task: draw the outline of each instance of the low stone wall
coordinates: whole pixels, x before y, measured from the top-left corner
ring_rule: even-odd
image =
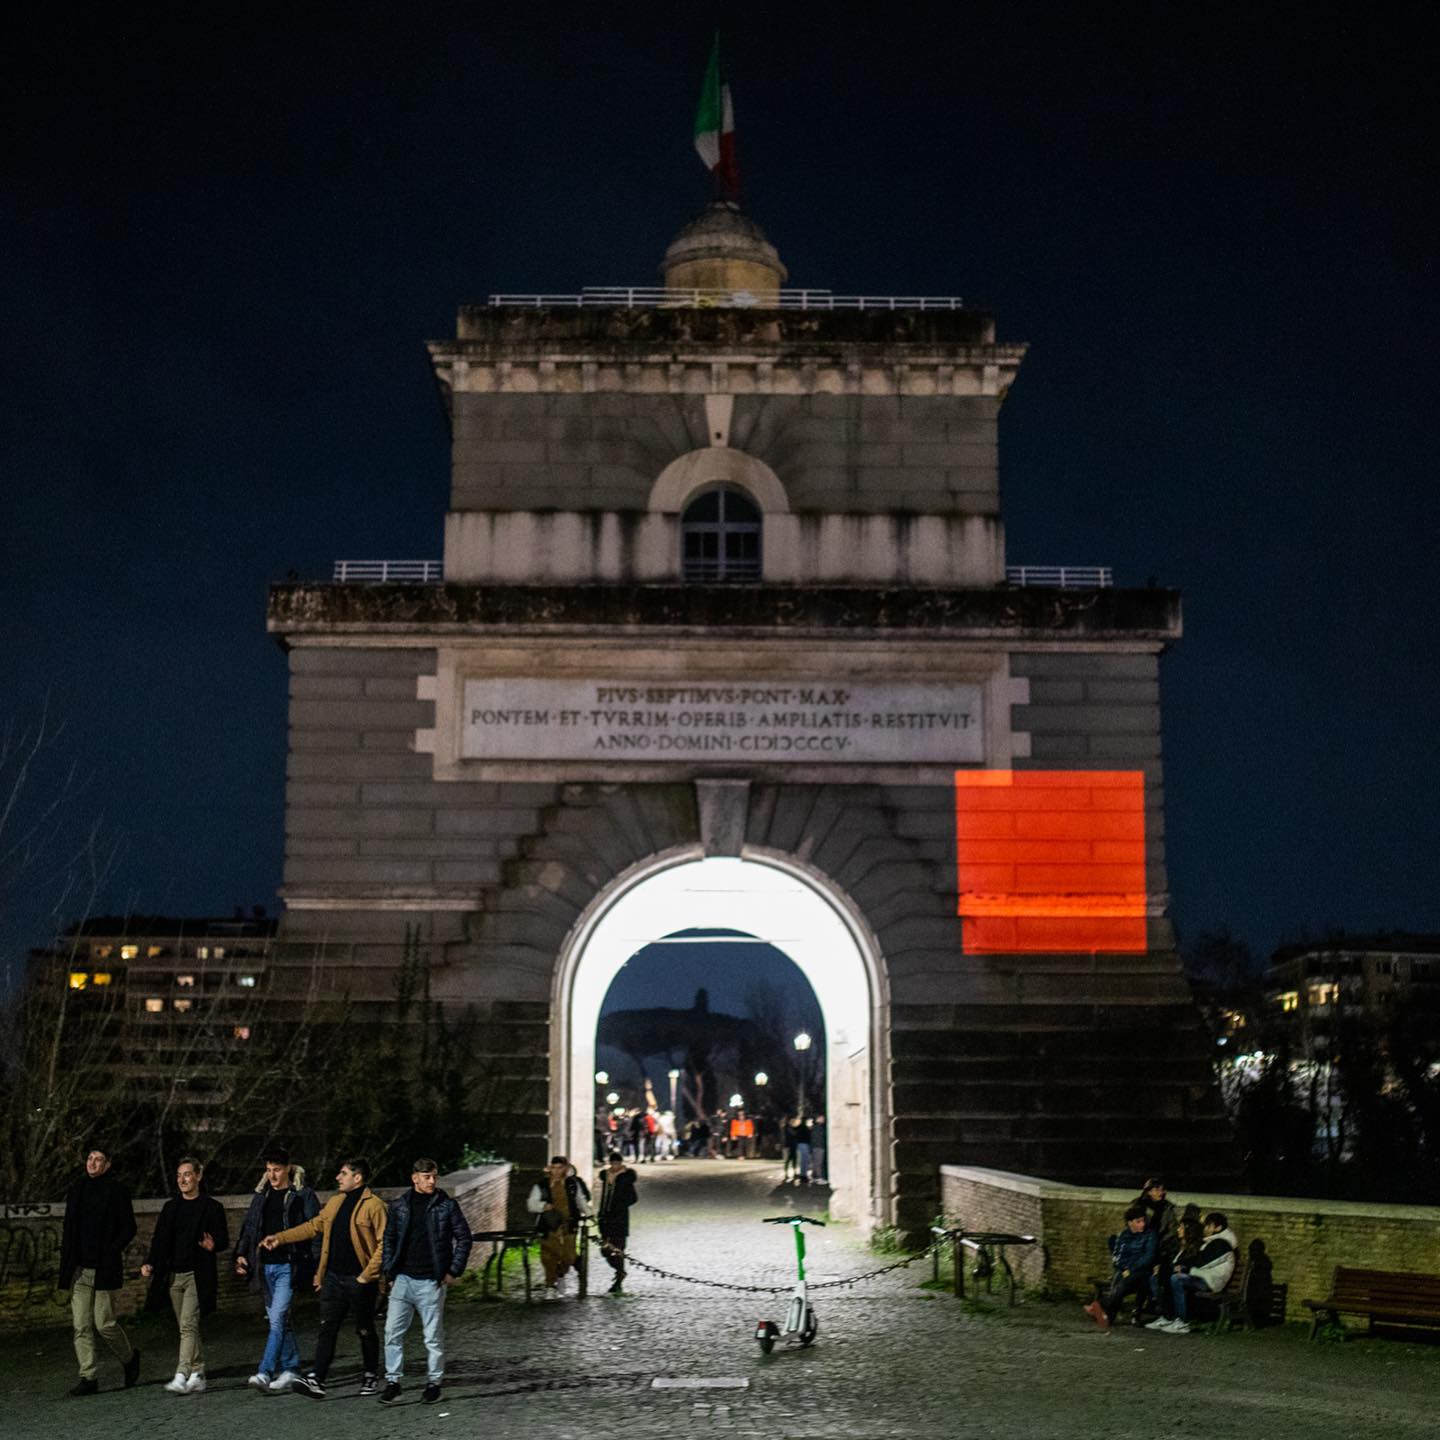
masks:
[[[1280,1197],[1170,1191],[1170,1197],[1180,1208],[1189,1203],[1225,1213],[1238,1238],[1242,1263],[1250,1240],[1261,1238],[1272,1261],[1275,1281],[1289,1285],[1287,1319],[1309,1319],[1301,1301],[1326,1296],[1335,1265],[1440,1273],[1440,1213],[1427,1207]],[[1136,1198],[1137,1190],[1084,1187],[978,1167],[944,1166],[941,1173],[943,1208],[947,1219],[968,1229],[1035,1234],[1039,1244],[1007,1253],[1022,1282],[1029,1287],[1089,1293],[1089,1277],[1107,1273],[1106,1238],[1121,1228],[1124,1208]]]
[[[0,1330],[68,1324],[69,1294],[57,1289],[61,1235],[66,1205],[62,1201],[0,1206]],[[510,1164],[497,1164],[453,1172],[440,1178],[440,1187],[458,1201],[473,1231],[505,1228]],[[133,1201],[138,1234],[125,1253],[126,1284],[116,1299],[119,1314],[132,1314],[143,1306],[148,1283],[138,1276],[164,1199]],[[221,1263],[221,1307],[234,1310],[262,1309],[260,1297],[250,1292],[247,1283],[235,1277],[228,1256]],[[224,1208],[233,1246],[251,1200],[250,1193],[215,1196]],[[471,1267],[482,1265],[489,1250],[479,1245],[472,1254]],[[388,1199],[401,1192],[396,1187],[380,1187],[377,1193]]]

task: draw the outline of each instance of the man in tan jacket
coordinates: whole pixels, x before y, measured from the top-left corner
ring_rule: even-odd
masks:
[[[318,1399],[325,1398],[325,1379],[332,1362],[338,1330],[352,1310],[364,1360],[360,1395],[372,1395],[378,1392],[379,1348],[375,1318],[386,1215],[386,1204],[367,1187],[370,1169],[368,1159],[355,1157],[341,1163],[336,1178],[339,1192],[328,1201],[315,1218],[267,1237],[259,1243],[268,1250],[321,1237],[321,1253],[313,1284],[319,1291],[321,1323],[313,1367],[290,1387],[292,1392]]]

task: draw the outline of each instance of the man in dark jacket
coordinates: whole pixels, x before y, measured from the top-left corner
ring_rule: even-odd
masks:
[[[625,1276],[624,1253],[628,1239],[630,1208],[637,1202],[635,1171],[625,1166],[621,1150],[613,1149],[608,1153],[608,1165],[597,1177],[597,1191],[596,1215],[603,1256],[615,1272],[615,1278],[609,1289],[610,1294],[621,1294]]]
[[[200,1330],[202,1318],[216,1310],[218,1289],[217,1254],[229,1248],[228,1226],[222,1205],[200,1189],[204,1169],[198,1159],[186,1155],[177,1164],[176,1181],[179,1194],[168,1200],[160,1213],[141,1274],[151,1281],[146,1303],[147,1311],[164,1310],[167,1298],[179,1324],[179,1355],[175,1377],[163,1388],[173,1394],[200,1394],[206,1389],[205,1366]]]
[[[412,1188],[390,1203],[382,1250],[381,1272],[391,1283],[384,1339],[386,1384],[380,1400],[388,1404],[399,1399],[404,1365],[404,1338],[417,1311],[421,1318],[427,1358],[427,1381],[422,1397],[425,1404],[439,1401],[444,1372],[443,1319],[445,1291],[464,1271],[472,1245],[471,1231],[458,1204],[438,1187],[438,1164],[424,1156],[413,1163]]]
[[[125,1388],[136,1385],[141,1357],[115,1319],[114,1293],[123,1287],[123,1252],[136,1235],[136,1225],[128,1189],[111,1172],[111,1159],[105,1146],[92,1143],[85,1156],[85,1172],[67,1192],[60,1256],[59,1289],[70,1289],[74,1343],[79,1369],[79,1380],[69,1393],[79,1397],[98,1392],[97,1335],[103,1338],[123,1367]]]
[[[304,1171],[291,1163],[288,1151],[276,1146],[263,1155],[264,1177],[254,1193],[237,1239],[235,1265],[237,1275],[248,1277],[250,1291],[263,1291],[269,1334],[259,1368],[247,1383],[259,1392],[280,1393],[289,1390],[299,1374],[301,1363],[290,1315],[294,1295],[314,1271],[320,1244],[318,1238],[260,1254],[261,1240],[318,1216],[320,1205],[314,1190],[304,1183]]]
[[[1125,1296],[1134,1293],[1137,1297],[1137,1322],[1142,1298],[1149,1293],[1149,1285],[1155,1254],[1155,1236],[1147,1227],[1147,1212],[1144,1206],[1135,1203],[1125,1211],[1126,1229],[1110,1239],[1113,1268],[1112,1280],[1103,1297],[1083,1308],[1105,1330],[1112,1325]]]

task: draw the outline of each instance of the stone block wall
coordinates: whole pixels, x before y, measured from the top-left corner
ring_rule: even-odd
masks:
[[[1261,1238],[1272,1261],[1275,1282],[1288,1285],[1288,1320],[1309,1320],[1302,1301],[1327,1296],[1334,1268],[1340,1265],[1440,1274],[1440,1230],[1427,1207],[1232,1194],[1189,1189],[1180,1184],[1184,1170],[1171,1170],[1170,1197],[1179,1207],[1191,1202],[1225,1214],[1238,1238],[1242,1264],[1251,1240]],[[1017,1248],[1008,1256],[1023,1284],[1089,1295],[1091,1277],[1108,1273],[1107,1237],[1121,1229],[1124,1209],[1135,1199],[1147,1165],[1136,1165],[1134,1188],[1086,1188],[1028,1175],[948,1164],[941,1173],[945,1217],[970,1229],[1035,1234],[1040,1242],[1033,1249]],[[1149,1153],[1136,1146],[1136,1156]]]
[[[0,1331],[69,1325],[69,1292],[58,1291],[60,1247],[66,1204],[61,1201],[6,1205],[0,1213]],[[505,1227],[511,1166],[504,1163],[447,1173],[439,1185],[459,1203],[473,1231],[500,1229]],[[143,1308],[149,1282],[139,1276],[164,1199],[134,1199],[137,1234],[123,1257],[127,1282],[117,1298],[117,1312],[127,1316]],[[252,1198],[249,1193],[216,1196],[225,1211],[231,1246],[220,1259],[220,1308],[263,1314],[263,1299],[233,1274],[233,1247]],[[489,1250],[478,1245],[472,1252],[469,1269],[483,1264]],[[376,1193],[391,1199],[400,1190],[381,1187]],[[330,1194],[321,1186],[322,1203]]]
[[[998,514],[997,396],[816,395],[736,394],[727,443],[767,463],[781,480],[793,511],[831,514]],[[628,393],[469,393],[453,396],[451,510],[644,512],[653,483],[667,465],[682,455],[711,444],[702,394]]]

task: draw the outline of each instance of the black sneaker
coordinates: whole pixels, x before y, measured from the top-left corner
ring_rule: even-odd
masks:
[[[73,1397],[81,1397],[97,1394],[99,1389],[98,1380],[93,1378],[82,1378],[69,1390],[68,1394]]]
[[[324,1385],[314,1373],[295,1380],[292,1385],[290,1393],[303,1395],[317,1399],[323,1399],[327,1396]]]
[[[623,1281],[617,1278],[608,1289],[607,1293],[613,1295],[619,1295],[623,1293]]]
[[[124,1383],[124,1388],[133,1388],[137,1382],[140,1368],[141,1354],[138,1349],[132,1349],[132,1354],[129,1360],[123,1365]]]
[[[363,1375],[358,1394],[362,1396],[368,1396],[376,1394],[380,1388],[378,1378],[375,1374],[367,1373]]]
[[[381,1404],[393,1404],[399,1399],[402,1393],[402,1386],[397,1382],[387,1382],[383,1392],[380,1397]]]
[[[430,1382],[425,1387],[422,1396],[422,1403],[431,1404],[438,1402],[441,1397],[441,1387],[440,1383]]]

